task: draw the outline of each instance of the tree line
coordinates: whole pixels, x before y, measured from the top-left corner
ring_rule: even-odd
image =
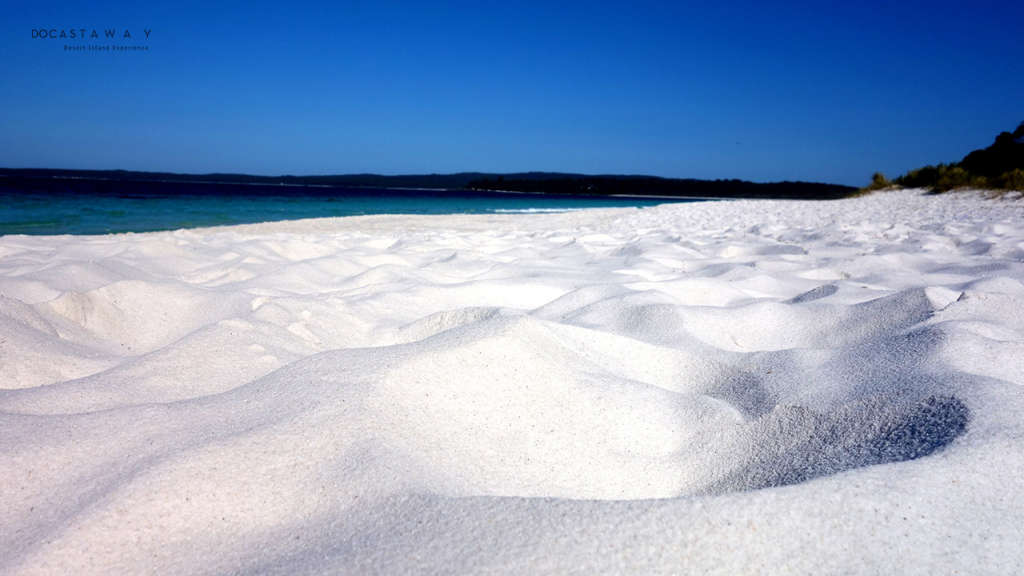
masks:
[[[1003,190],[1024,190],[1024,121],[1012,132],[1001,132],[990,146],[972,151],[958,162],[924,166],[910,171],[890,181],[882,173],[875,173],[867,190],[883,189],[888,187],[925,188],[935,192],[942,192],[962,188],[969,188]]]

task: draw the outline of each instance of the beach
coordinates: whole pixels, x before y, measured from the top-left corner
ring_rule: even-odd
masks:
[[[1024,204],[969,191],[935,195],[903,189],[834,201],[745,200],[528,214],[378,215],[98,236],[0,236],[0,574],[677,573],[1016,574],[1024,571]]]

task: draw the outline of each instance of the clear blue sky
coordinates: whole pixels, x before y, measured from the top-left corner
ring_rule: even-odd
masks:
[[[892,175],[920,165],[955,160],[1024,120],[1024,2],[733,2],[457,2],[429,4],[389,2],[173,2],[57,2],[4,1],[0,38],[0,166],[294,174],[549,170],[594,173],[645,173],[672,177],[817,180],[861,185],[878,169]],[[63,41],[32,38],[32,29],[127,29],[148,51],[127,53],[64,52]],[[148,41],[139,36],[144,27],[153,30]]]

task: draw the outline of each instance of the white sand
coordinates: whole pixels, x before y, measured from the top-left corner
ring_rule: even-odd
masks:
[[[0,237],[0,574],[399,573],[783,573],[1016,574],[1024,571],[1024,205],[965,193],[931,197],[906,190],[835,202],[740,201],[547,214],[437,217],[377,216],[106,237]]]

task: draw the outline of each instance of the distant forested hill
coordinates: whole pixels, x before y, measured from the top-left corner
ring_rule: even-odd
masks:
[[[233,193],[251,193],[240,187],[249,185],[304,187],[316,187],[318,194],[328,193],[322,188],[339,187],[449,189],[486,190],[556,194],[618,195],[640,195],[682,197],[831,199],[844,197],[856,191],[854,187],[821,183],[794,182],[758,183],[740,180],[713,180],[679,179],[629,175],[589,175],[565,173],[535,172],[500,174],[469,172],[450,174],[402,175],[357,174],[310,176],[263,176],[240,174],[186,174],[113,170],[109,171],[46,169],[0,169],[0,187],[9,191],[20,189],[42,191],[55,189],[91,192],[128,187],[135,193],[144,194],[147,186],[165,191],[174,183],[203,184],[205,188]]]
[[[192,174],[114,170],[23,169],[0,169],[0,177],[17,178],[91,179],[96,180],[142,182],[170,182],[193,183],[274,185],[390,188],[464,188],[468,182],[489,175],[482,173],[433,174],[421,175],[393,175],[359,174],[299,176],[290,175],[268,176],[226,173]]]
[[[819,199],[835,199],[844,197],[856,192],[856,188],[834,184],[799,182],[756,183],[742,180],[716,180],[676,179],[645,176],[599,176],[552,174],[544,177],[523,178],[513,175],[485,178],[470,182],[468,187],[476,189],[547,193],[552,194],[635,195],[644,195],[678,197]]]

